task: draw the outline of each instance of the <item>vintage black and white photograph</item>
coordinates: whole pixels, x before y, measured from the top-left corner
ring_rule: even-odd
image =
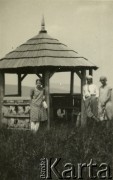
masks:
[[[113,0],[19,0],[0,0],[0,180],[39,180],[48,179],[57,180],[62,179],[66,180],[81,179],[85,180],[96,179],[112,179],[113,167],[112,168],[113,156],[112,150],[113,134],[113,40]]]

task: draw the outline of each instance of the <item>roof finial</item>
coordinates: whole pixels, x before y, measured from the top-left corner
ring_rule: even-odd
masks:
[[[41,25],[41,29],[44,30],[45,30],[45,21],[44,16],[43,14]]]
[[[45,21],[44,16],[43,14],[41,25],[41,29],[40,33],[46,33],[47,31],[45,29]]]

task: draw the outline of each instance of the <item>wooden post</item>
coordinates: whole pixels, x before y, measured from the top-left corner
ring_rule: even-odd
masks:
[[[93,69],[89,69],[89,75],[93,76]],[[93,83],[93,78],[92,81]]]
[[[84,127],[86,123],[86,118],[84,112],[84,107],[83,94],[83,86],[85,85],[86,81],[86,70],[82,70],[81,75],[82,73],[81,84],[81,126]]]
[[[42,82],[43,80],[42,84],[43,82],[43,87],[45,87],[45,73],[42,73]]]
[[[70,84],[70,94],[73,95],[74,91],[74,73],[75,72],[71,71]]]
[[[46,71],[44,77],[45,93],[46,99],[46,100],[48,107],[47,112],[48,120],[48,124],[47,127],[49,131],[50,128],[50,95],[49,97],[50,91],[49,78],[50,73],[48,72],[50,71]]]
[[[3,93],[5,96],[5,75],[4,73],[4,77],[3,86]]]
[[[2,110],[3,103],[4,91],[4,75],[1,71],[0,74],[0,126],[1,128],[3,115]]]
[[[93,76],[93,69],[89,69],[89,75]]]
[[[74,89],[74,71],[71,71],[70,78],[70,92],[72,103],[72,107],[74,107],[74,101],[73,97]],[[74,108],[72,108],[71,117],[71,121],[73,121],[74,117]]]
[[[21,96],[22,93],[21,88],[21,74],[18,74],[18,96]]]

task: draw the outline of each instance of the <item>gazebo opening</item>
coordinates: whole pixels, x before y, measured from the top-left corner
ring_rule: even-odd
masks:
[[[51,77],[50,82],[50,93],[70,93],[70,72],[62,72],[58,73],[53,73],[55,74]]]
[[[74,75],[74,94],[77,93],[81,93],[81,81],[77,74],[75,72]]]
[[[16,96],[18,93],[18,78],[17,74],[13,74],[12,76],[12,74],[8,74],[6,73],[4,78],[5,80],[4,79],[5,83],[5,86],[4,84],[5,93],[4,91],[5,95],[6,96],[11,96],[9,95]]]

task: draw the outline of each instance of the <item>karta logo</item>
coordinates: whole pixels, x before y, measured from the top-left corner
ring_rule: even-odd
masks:
[[[70,179],[85,179],[87,177],[89,179],[112,179],[111,173],[111,169],[109,164],[105,163],[101,163],[98,165],[97,163],[93,163],[93,162],[92,158],[89,163],[79,163],[76,165],[75,165],[71,163],[65,163],[63,166],[62,160],[61,158],[41,158],[40,161],[40,178],[43,179],[55,179],[53,178],[61,179],[65,179],[63,180]],[[59,168],[62,166],[62,170],[61,172],[61,167],[59,171]],[[85,176],[84,174],[85,171]]]

